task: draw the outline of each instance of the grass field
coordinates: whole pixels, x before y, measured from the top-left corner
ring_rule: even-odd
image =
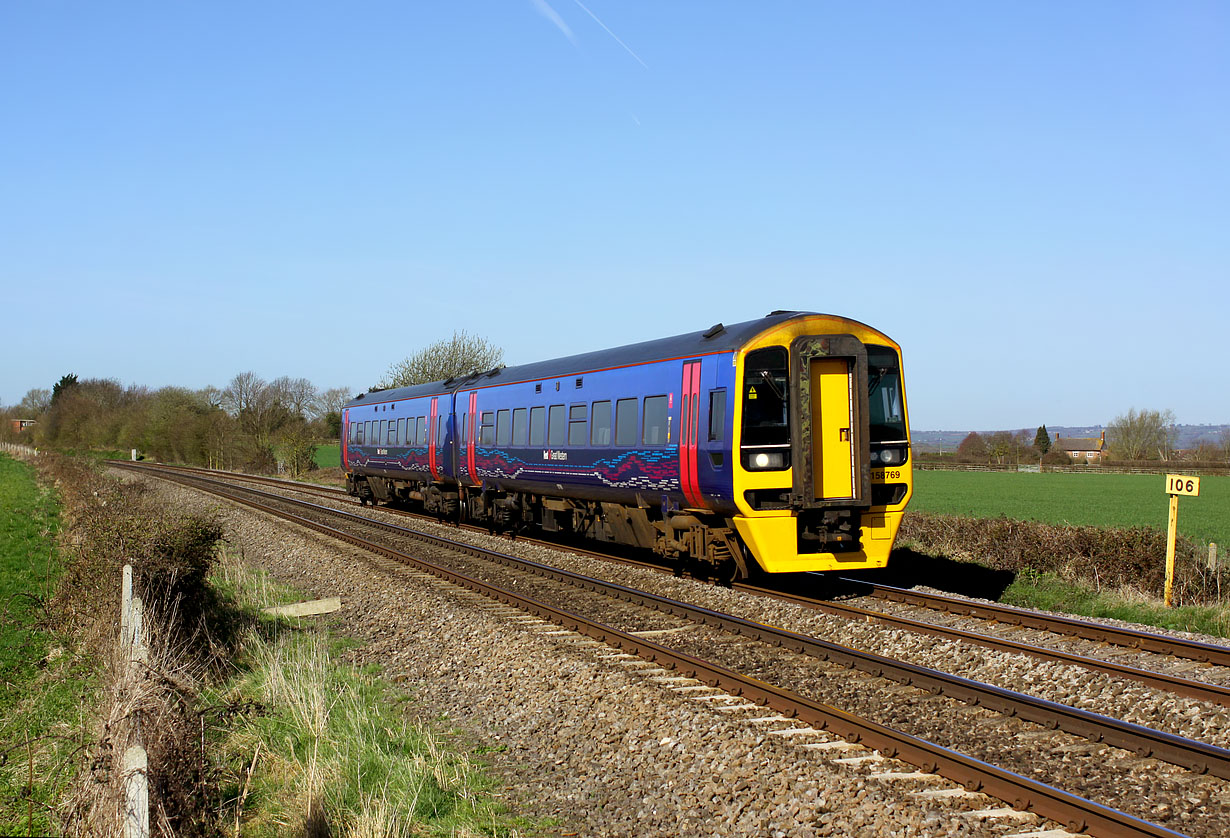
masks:
[[[915,491],[908,509],[933,513],[1036,520],[1047,523],[1113,527],[1152,526],[1163,530],[1167,527],[1168,497],[1164,492],[1164,475],[927,471],[914,471]],[[1199,497],[1179,499],[1179,533],[1201,544],[1217,542],[1220,553],[1230,549],[1230,476],[1202,476]]]
[[[322,445],[317,447],[314,457],[314,460],[318,468],[339,468],[341,464],[340,457],[340,444],[336,444]]]

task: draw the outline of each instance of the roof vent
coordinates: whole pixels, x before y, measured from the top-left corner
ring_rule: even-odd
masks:
[[[703,339],[709,339],[726,330],[723,324],[719,322],[715,324],[703,334]]]

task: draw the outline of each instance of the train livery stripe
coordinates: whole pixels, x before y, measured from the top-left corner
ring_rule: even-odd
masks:
[[[702,507],[705,503],[699,491],[697,459],[697,431],[699,408],[699,392],[701,360],[683,364],[681,421],[679,454],[681,487],[687,502],[693,507]]]
[[[428,427],[428,460],[429,470],[433,479],[438,481],[440,477],[437,454],[437,447],[444,441],[437,438],[438,397],[432,397],[430,404],[430,417]]]
[[[465,420],[468,426],[467,443],[467,461],[469,478],[472,484],[478,482],[477,475],[475,449],[476,444],[475,433],[476,404],[477,400],[477,391],[471,391],[467,416]]]

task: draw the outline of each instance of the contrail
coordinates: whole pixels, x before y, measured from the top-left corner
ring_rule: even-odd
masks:
[[[570,28],[559,15],[545,0],[531,0],[531,1],[539,13],[554,24],[568,39],[575,46],[577,46],[577,42],[573,33]]]
[[[626,44],[617,36],[589,9],[579,0],[573,0],[583,10],[596,22],[618,43],[644,67],[649,69],[647,64]],[[545,6],[544,0],[535,0],[536,4],[541,2]],[[558,25],[563,26],[562,20]]]

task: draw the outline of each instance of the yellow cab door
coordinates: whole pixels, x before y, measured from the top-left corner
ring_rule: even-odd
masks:
[[[813,436],[812,455],[813,486],[816,500],[828,500],[854,498],[856,493],[856,466],[854,440],[854,417],[853,380],[850,358],[817,357],[810,360],[811,395],[811,419]]]

